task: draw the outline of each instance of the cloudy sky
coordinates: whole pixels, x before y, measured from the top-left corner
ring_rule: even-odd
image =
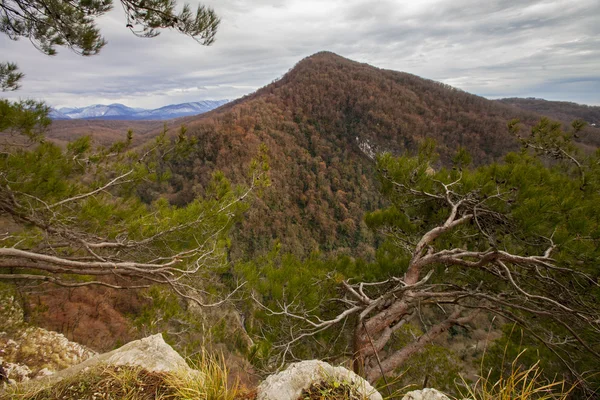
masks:
[[[169,104],[208,99],[233,99],[249,93],[281,76],[303,58],[322,50],[332,51],[345,57],[379,67],[407,72],[446,83],[485,97],[536,97],[595,105],[600,105],[600,1],[595,0],[208,0],[202,3],[213,7],[222,20],[215,44],[210,47],[201,46],[191,39],[173,32],[165,32],[153,39],[139,39],[128,31],[120,4],[116,1],[115,9],[100,19],[99,24],[108,43],[98,56],[82,57],[62,48],[54,58],[41,54],[26,40],[13,42],[0,33],[0,61],[15,61],[26,75],[21,91],[7,94],[12,98],[37,98],[57,107],[119,102],[133,107],[157,107]]]

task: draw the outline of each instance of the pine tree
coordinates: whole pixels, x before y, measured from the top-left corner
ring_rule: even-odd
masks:
[[[48,55],[56,54],[56,46],[66,46],[76,53],[86,56],[97,54],[106,43],[96,25],[96,20],[114,7],[112,0],[73,1],[67,0],[50,1],[46,0],[25,1],[21,0],[5,0],[0,3],[0,32],[4,33],[11,39],[28,38],[37,49]],[[126,15],[125,26],[139,37],[156,37],[162,29],[173,29],[194,39],[204,45],[212,45],[220,21],[215,12],[210,8],[200,5],[194,14],[188,4],[184,4],[181,11],[177,13],[175,9],[178,4],[173,0],[120,0]]]
[[[507,154],[503,162],[475,168],[468,168],[468,156],[461,148],[453,168],[433,169],[435,154],[428,142],[418,155],[397,157],[385,153],[377,159],[383,194],[391,206],[367,215],[367,224],[388,238],[380,248],[385,254],[379,261],[377,277],[360,272],[341,280],[341,296],[330,291],[330,301],[303,310],[300,298],[282,300],[283,308],[263,304],[266,314],[280,317],[287,316],[295,327],[287,331],[295,333],[277,346],[289,353],[304,340],[335,326],[351,326],[351,351],[355,369],[372,381],[394,374],[441,336],[456,328],[467,329],[478,315],[494,314],[521,327],[528,341],[542,349],[550,374],[558,372],[590,393],[597,389],[600,360],[600,289],[598,263],[600,252],[600,151],[590,155],[580,153],[571,139],[583,128],[577,121],[567,133],[559,125],[544,119],[527,135],[520,135],[515,122],[509,128],[522,142],[523,152]],[[417,333],[411,341],[400,342],[406,328]]]

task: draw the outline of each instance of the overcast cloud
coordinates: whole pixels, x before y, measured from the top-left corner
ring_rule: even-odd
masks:
[[[213,7],[223,20],[215,44],[210,47],[201,46],[191,39],[172,32],[164,32],[155,39],[141,39],[134,36],[125,27],[125,20],[117,0],[115,10],[101,18],[99,24],[108,43],[99,55],[85,58],[60,48],[58,56],[48,57],[39,52],[25,39],[14,43],[0,33],[0,61],[15,61],[26,75],[21,91],[2,94],[11,98],[40,98],[55,106],[82,106],[98,103],[121,103],[134,107],[157,107],[169,104],[208,99],[234,99],[264,86],[282,75],[301,59],[322,50],[332,51],[345,57],[379,67],[412,73],[423,77],[440,81],[488,98],[509,97],[534,97],[600,105],[600,1],[596,0],[408,0],[271,0],[208,0],[203,3]]]

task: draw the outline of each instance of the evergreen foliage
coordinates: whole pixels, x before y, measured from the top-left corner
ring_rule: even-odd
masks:
[[[77,53],[86,56],[97,54],[106,42],[96,25],[96,19],[113,8],[112,0],[73,1],[67,0],[36,0],[32,1],[18,0],[7,0],[0,3],[0,32],[5,33],[10,39],[15,40],[23,37],[29,39],[36,48],[45,54],[55,55],[57,46],[65,46]],[[194,14],[186,3],[180,12],[176,12],[176,2],[172,0],[122,0],[121,3],[126,14],[126,27],[139,37],[153,37],[158,35],[160,29],[170,28],[189,36],[204,45],[210,45],[213,41],[220,21],[213,10],[201,5]]]
[[[24,75],[18,71],[16,64],[12,63],[4,62],[0,62],[0,91],[13,91],[19,89],[20,85],[18,84],[19,80],[23,78]]]

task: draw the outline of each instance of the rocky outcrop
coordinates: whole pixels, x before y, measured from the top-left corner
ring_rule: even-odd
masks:
[[[76,365],[95,355],[95,352],[83,346],[69,340],[62,334],[35,327],[24,328],[10,332],[0,332],[0,361],[4,366],[9,379],[19,382],[45,375]]]
[[[181,372],[198,373],[197,371],[190,369],[184,359],[170,346],[165,342],[161,334],[157,334],[139,340],[133,341],[113,351],[95,356],[79,364],[47,377],[46,379],[53,383],[100,365],[107,365],[118,366],[122,365],[137,366],[141,367],[149,371],[160,372]]]
[[[310,360],[291,364],[285,371],[270,376],[260,384],[257,390],[257,400],[297,400],[301,395],[303,390],[309,389],[312,384],[323,382],[340,383],[351,385],[361,396],[370,400],[382,400],[382,395],[365,380],[351,371],[343,367],[334,367],[327,363],[317,360]]]
[[[141,367],[148,371],[163,372],[176,372],[182,375],[187,374],[192,376],[196,379],[202,379],[201,373],[188,367],[184,359],[170,346],[164,341],[161,334],[157,334],[149,337],[131,342],[113,351],[92,357],[78,364],[71,367],[47,376],[42,376],[49,371],[38,371],[40,379],[36,380],[41,386],[50,386],[64,379],[70,378],[78,374],[103,365],[118,366],[124,365]]]
[[[435,389],[427,388],[425,389],[412,391],[408,393],[404,396],[402,400],[451,400],[446,395]]]
[[[84,362],[77,367],[85,368],[100,364],[139,366],[149,371],[160,372],[171,372],[188,368],[186,361],[169,345],[165,342],[161,333],[138,340],[133,341],[113,351],[96,356]]]
[[[205,377],[202,372],[189,368],[185,360],[170,346],[164,341],[160,333],[149,337],[131,342],[114,351],[98,355],[94,355],[84,348],[56,333],[46,331],[42,337],[52,338],[50,347],[42,348],[43,340],[34,340],[39,359],[52,359],[52,355],[61,354],[54,366],[63,365],[65,361],[72,362],[88,357],[85,361],[58,372],[47,367],[31,369],[26,365],[4,362],[5,369],[10,379],[20,382],[35,378],[35,385],[39,387],[49,387],[65,379],[70,379],[83,372],[101,370],[106,366],[137,366],[149,371],[174,373],[202,382]],[[354,399],[382,400],[382,395],[365,380],[342,366],[335,367],[318,359],[291,364],[285,371],[270,376],[258,386],[256,400],[296,400],[307,393],[319,393],[322,388],[329,391],[342,389]],[[447,396],[434,389],[424,389],[410,392],[404,396],[402,400],[450,400]],[[18,343],[13,340],[6,341],[3,351],[9,350],[13,355],[24,348],[30,348],[33,335],[24,336],[30,342]],[[0,392],[5,384],[0,383]],[[28,386],[30,381],[22,384]],[[65,354],[72,356],[65,358]]]
[[[2,321],[2,325],[5,327],[17,327],[23,324],[23,311],[21,307],[18,302],[13,295],[7,294],[2,295],[0,292],[0,301],[1,305],[0,310],[0,317]]]

